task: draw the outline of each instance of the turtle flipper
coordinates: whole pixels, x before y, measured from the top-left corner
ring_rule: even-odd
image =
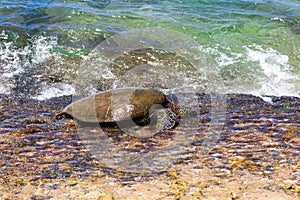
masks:
[[[140,138],[148,138],[153,136],[158,133],[168,129],[170,129],[174,127],[177,121],[177,116],[174,112],[169,109],[166,109],[159,105],[157,105],[150,109],[149,115],[146,117],[141,119],[135,120],[136,126],[130,126],[122,127],[122,130],[132,136]]]
[[[150,116],[152,120],[153,119],[153,115],[155,115],[155,129],[156,133],[158,133],[165,130],[170,129],[174,127],[177,121],[177,116],[172,110],[163,108],[164,109],[155,109],[154,112],[152,112]]]
[[[195,111],[193,107],[187,106],[183,106],[179,108],[179,115],[182,116],[188,116],[196,114],[195,113]]]
[[[56,114],[54,118],[54,120],[55,122],[63,119],[73,119],[73,118],[70,114],[63,112],[59,112],[61,113]]]

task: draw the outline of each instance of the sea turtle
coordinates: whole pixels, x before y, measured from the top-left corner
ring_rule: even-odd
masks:
[[[132,120],[137,124],[142,125],[146,125],[150,123],[155,124],[154,134],[167,129],[173,128],[183,114],[189,113],[193,110],[189,107],[180,107],[176,96],[172,94],[166,95],[162,92],[156,89],[150,88],[140,88],[130,87],[128,88],[122,88],[105,91],[76,101],[64,108],[56,117],[59,118],[62,116],[69,118],[74,118],[82,122],[95,123],[113,123],[124,122],[128,124],[127,121]]]

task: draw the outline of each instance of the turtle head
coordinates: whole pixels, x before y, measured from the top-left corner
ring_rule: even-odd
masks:
[[[180,104],[179,100],[175,94],[168,94],[170,95],[166,95],[166,100],[165,107],[170,109],[179,116],[188,116],[194,114],[195,112],[193,108],[193,107],[185,105],[180,105]]]
[[[176,95],[174,94],[170,94],[166,95],[166,101],[164,106],[167,108],[171,109],[172,111],[178,115],[181,115],[180,110],[179,100],[178,99]]]
[[[73,118],[70,114],[63,112],[59,112],[59,113],[55,115],[54,121],[58,121],[64,119],[73,119]]]

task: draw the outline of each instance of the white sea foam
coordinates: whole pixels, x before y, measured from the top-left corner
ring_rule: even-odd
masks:
[[[71,95],[75,94],[75,86],[74,88],[71,84],[55,83],[57,84],[52,84],[44,86],[42,89],[42,90],[39,95],[31,97],[34,99],[41,100],[49,99],[50,98],[57,97],[65,95]]]
[[[228,47],[224,50],[229,51],[230,51],[230,54],[227,53],[227,54],[222,51],[223,48],[219,45],[217,45],[213,48],[208,48],[208,52],[213,54],[217,56],[215,61],[217,62],[218,68],[220,68],[229,65],[238,63],[243,56],[243,54],[239,53],[232,52]]]
[[[258,45],[253,45],[245,46],[237,52],[219,45],[216,45],[212,48],[208,48],[208,52],[213,55],[219,69],[228,70],[227,73],[235,76],[236,80],[224,80],[225,86],[224,91],[230,93],[247,93],[259,96],[267,95],[282,96],[284,95],[289,96],[300,96],[300,87],[297,87],[297,82],[300,83],[300,76],[291,73],[291,67],[289,63],[289,57],[272,48],[265,49]],[[231,68],[226,66],[234,66],[234,71],[230,72]],[[254,70],[254,68],[258,68],[258,70]],[[243,70],[247,68],[250,70]],[[248,78],[249,76],[249,80],[245,80]]]
[[[32,51],[34,52],[34,57],[30,60],[34,63],[37,64],[42,63],[49,59],[52,56],[51,51],[53,47],[53,46],[57,45],[57,41],[53,39],[52,40],[48,40],[48,38],[44,37],[38,37],[34,42]]]
[[[9,89],[4,86],[4,85],[0,83],[0,94],[9,94]]]
[[[0,46],[0,50],[1,54],[0,55],[1,67],[0,65],[1,71],[1,80],[3,81],[14,76],[15,75],[21,73],[23,70],[21,64],[22,64],[21,60],[21,56],[23,56],[29,53],[27,48],[21,49],[22,50],[16,49],[15,49],[12,42],[9,42],[4,45],[2,45]]]
[[[14,86],[14,77],[19,75],[21,76],[26,70],[33,69],[36,67],[39,67],[39,64],[44,62],[49,59],[52,55],[51,50],[56,41],[54,40],[50,40],[46,37],[39,37],[30,45],[26,46],[22,48],[17,48],[13,42],[7,42],[3,44],[5,45],[0,45],[0,64],[1,62],[0,71],[0,93],[10,94]],[[6,34],[3,31],[2,36]]]
[[[273,101],[271,97],[267,96],[260,96],[264,101],[269,103],[272,104],[273,104]]]
[[[284,95],[291,96],[300,96],[300,75],[292,74],[288,56],[283,54],[272,48],[265,49],[258,45],[249,45],[237,50],[232,50],[228,47],[223,47],[220,45],[216,45],[212,48],[200,47],[205,51],[212,55],[217,65],[216,69],[210,70],[221,70],[229,66],[245,67],[250,68],[254,66],[259,68],[262,73],[254,74],[249,74],[257,72],[249,70],[245,72],[244,77],[251,76],[255,78],[249,81],[237,78],[226,85],[221,84],[224,92],[243,93],[247,93],[260,96],[267,95],[271,95],[280,96]],[[13,77],[17,75],[21,75],[29,68],[40,67],[40,64],[55,56],[52,51],[53,46],[56,45],[56,41],[45,37],[38,37],[31,45],[20,48],[16,48],[12,42],[8,42],[4,45],[0,45],[0,93],[5,94],[11,93],[14,86]],[[42,82],[38,91],[40,94],[34,94],[33,98],[41,100],[53,97],[65,95],[71,95],[75,93],[74,87],[69,84],[58,83],[54,84],[52,83]],[[102,73],[103,78],[108,79],[115,78],[111,70],[107,70]],[[234,76],[243,76],[238,72],[234,72]],[[38,74],[33,78],[45,75],[47,78],[47,74]],[[41,73],[46,73],[41,69]]]
[[[16,48],[12,42],[8,42],[0,46],[0,64],[1,62],[0,71],[0,93],[5,94],[10,94],[14,86],[14,76],[22,76],[22,73],[29,69],[35,70],[34,68],[42,67],[39,65],[45,62],[50,59],[53,55],[52,50],[53,46],[57,44],[55,38],[37,37],[30,46],[26,46],[22,48]],[[40,100],[44,100],[49,98],[66,95],[71,95],[75,93],[75,90],[73,86],[69,84],[59,83],[53,83],[41,82],[38,90],[39,94],[32,94],[32,98]],[[37,79],[42,76],[47,77],[46,70],[40,69],[40,74],[35,74],[33,78]]]
[[[294,86],[296,85],[292,82],[299,79],[300,77],[292,74],[290,71],[291,67],[288,62],[289,59],[287,55],[283,55],[277,51],[271,48],[265,50],[261,47],[256,45],[251,47],[245,47],[247,54],[247,59],[254,62],[258,62],[264,73],[265,77],[260,81],[261,88],[250,92],[253,94],[258,95],[271,95],[280,96],[284,95],[291,96],[300,96],[300,91]]]

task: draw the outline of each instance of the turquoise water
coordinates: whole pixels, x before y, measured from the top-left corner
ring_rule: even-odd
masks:
[[[206,65],[214,67],[195,66],[201,70],[201,75],[194,74],[194,79],[202,79],[206,71],[213,71],[222,83],[222,91],[229,92],[250,93],[260,95],[289,95],[300,96],[300,2],[296,0],[277,1],[249,0],[239,1],[235,0],[169,1],[136,1],[58,0],[37,1],[13,0],[7,1],[0,0],[0,93],[29,94],[36,98],[42,99],[76,92],[74,85],[74,80],[78,79],[78,72],[82,67],[83,60],[88,59],[95,48],[104,40],[136,29],[157,28],[166,29],[166,33],[172,32],[197,43],[203,53],[214,61]],[[159,42],[170,43],[174,38],[167,35],[156,39],[151,35],[151,39],[146,38],[148,44]],[[118,77],[111,81],[104,82],[105,86],[99,89],[114,87],[112,82],[118,81]],[[107,69],[105,76],[116,77],[113,69]],[[200,84],[211,81],[207,78]],[[135,36],[130,36],[133,42]],[[184,44],[182,48],[189,46]]]

